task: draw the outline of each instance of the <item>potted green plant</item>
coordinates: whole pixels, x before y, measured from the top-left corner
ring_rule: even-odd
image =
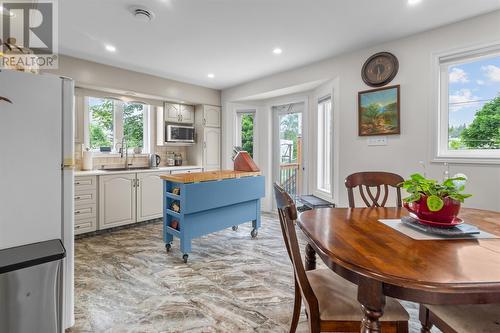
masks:
[[[405,207],[421,221],[456,224],[456,218],[460,210],[461,204],[467,198],[472,195],[463,193],[467,179],[464,175],[459,175],[448,179],[440,183],[435,180],[426,178],[420,174],[417,173],[410,176],[410,179],[404,181],[401,185],[410,195],[403,199]]]

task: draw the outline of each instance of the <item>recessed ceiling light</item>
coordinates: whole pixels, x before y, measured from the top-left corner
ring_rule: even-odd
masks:
[[[274,48],[273,51],[274,54],[278,55],[282,53],[282,49],[280,48]]]
[[[213,78],[216,76],[212,73],[210,73],[206,76],[209,78]]]
[[[414,5],[415,5],[421,2],[421,0],[408,0],[408,4],[413,6]]]
[[[105,49],[109,52],[116,52],[116,47],[112,45],[108,44],[106,46],[105,44]]]

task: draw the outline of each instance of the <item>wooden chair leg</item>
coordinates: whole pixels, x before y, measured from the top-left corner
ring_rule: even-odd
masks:
[[[290,331],[290,333],[295,333],[298,325],[301,309],[302,302],[300,290],[296,278],[295,281],[295,287],[294,285],[295,291],[294,302],[294,306],[291,324]]]
[[[429,311],[425,306],[421,305],[420,304],[419,314],[419,318],[422,326],[421,331],[421,333],[431,333],[431,329],[433,325],[431,321],[430,320],[430,316]]]

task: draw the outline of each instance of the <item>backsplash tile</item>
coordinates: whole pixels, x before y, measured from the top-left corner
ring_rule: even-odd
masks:
[[[116,155],[108,156],[104,154],[100,154],[93,157],[93,169],[112,168],[116,168],[123,167],[126,159]],[[189,162],[186,160],[188,147],[176,146],[155,146],[155,153],[159,155],[161,159],[160,166],[166,166],[167,153],[172,152],[181,154],[183,159],[183,165],[189,165]],[[129,162],[135,167],[146,167],[149,163],[147,154],[137,154],[129,153]],[[75,147],[75,170],[81,170],[82,164],[82,146],[78,143]]]

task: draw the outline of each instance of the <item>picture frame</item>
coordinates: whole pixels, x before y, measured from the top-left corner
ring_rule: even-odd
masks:
[[[358,92],[358,136],[397,135],[401,133],[400,118],[400,85],[395,85]]]

